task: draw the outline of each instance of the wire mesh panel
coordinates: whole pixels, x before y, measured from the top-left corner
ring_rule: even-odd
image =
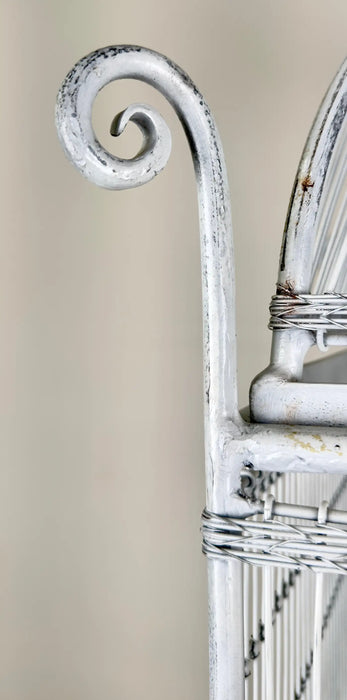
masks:
[[[245,668],[245,697],[250,700],[313,700],[346,698],[347,671],[344,659],[347,595],[346,585],[347,561],[347,479],[346,475],[293,473],[289,464],[287,473],[262,475],[251,470],[242,476],[244,496],[261,503],[261,514],[246,520],[226,546],[234,550],[232,556],[240,556],[244,562]],[[304,448],[324,452],[326,448],[318,426],[347,426],[346,361],[330,359],[306,370],[302,382],[304,360],[308,349],[314,345],[324,352],[332,345],[347,345],[347,82],[347,61],[333,80],[316,118],[306,144],[295,181],[283,238],[276,295],[272,298],[270,328],[274,331],[270,366],[254,381],[251,392],[251,411],[254,419],[265,422],[316,425],[315,444],[302,442]],[[336,438],[336,450],[341,448]]]
[[[245,697],[250,700],[276,699],[291,700],[318,700],[321,686],[321,697],[342,698],[347,678],[346,664],[337,665],[336,650],[344,645],[344,615],[346,603],[346,578],[341,574],[316,574],[310,568],[264,567],[244,564],[245,663]],[[273,475],[264,479],[263,475],[256,477],[257,489],[273,493],[278,501],[297,504],[315,505],[325,499],[329,500],[331,509],[337,507],[347,509],[347,481],[345,477],[322,475],[300,475],[288,474],[277,477]],[[321,662],[315,658],[315,627],[318,621],[322,642]],[[298,528],[297,539],[300,543],[302,520],[276,517],[274,521],[287,523],[291,527]],[[321,600],[317,600],[317,588],[322,585]],[[258,523],[262,516],[257,516]]]
[[[347,666],[336,657],[336,649],[344,648],[347,596],[346,580],[347,566],[347,477],[334,475],[291,474],[265,473],[250,470],[242,476],[245,495],[265,504],[264,513],[245,520],[217,517],[210,531],[208,515],[203,519],[204,547],[209,556],[239,558],[243,562],[244,620],[245,700],[318,700],[322,698],[344,698],[347,681]],[[276,510],[301,515],[296,517],[275,516]],[[320,512],[319,521],[303,516]],[[267,500],[270,504],[273,512],[265,514]],[[342,521],[338,524],[328,519]],[[326,514],[321,522],[322,511]],[[324,504],[319,509],[317,503]]]

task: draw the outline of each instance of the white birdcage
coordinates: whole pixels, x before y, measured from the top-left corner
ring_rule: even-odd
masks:
[[[208,558],[210,646],[210,700],[283,700],[344,698],[347,672],[343,663],[347,560],[347,386],[342,382],[347,360],[343,352],[304,366],[306,352],[316,344],[321,351],[347,343],[346,234],[346,152],[347,62],[342,66],[326,95],[309,136],[295,182],[284,234],[276,295],[272,298],[270,326],[274,331],[270,366],[251,384],[250,418],[238,411],[236,380],[234,282],[230,207],[224,158],[217,129],[208,107],[189,77],[166,57],[140,47],[120,46],[99,50],[83,58],[68,74],[57,97],[57,127],[65,152],[86,177],[102,186],[114,189],[138,186],[150,180],[164,167],[170,152],[170,135],[164,120],[153,108],[140,104],[132,105],[114,120],[111,131],[117,136],[131,119],[140,127],[145,140],[137,157],[126,162],[105,151],[94,135],[91,120],[92,105],[97,92],[110,81],[120,78],[136,78],[156,86],[171,102],[183,124],[190,143],[198,185],[202,265],[204,326],[205,435],[207,503],[203,516],[203,549]]]

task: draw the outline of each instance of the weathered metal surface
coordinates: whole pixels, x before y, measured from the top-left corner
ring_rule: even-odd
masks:
[[[86,56],[70,71],[59,92],[56,113],[58,132],[66,154],[88,179],[103,187],[118,189],[140,185],[152,179],[166,163],[171,143],[169,132],[162,118],[149,106],[133,105],[115,119],[112,126],[113,133],[120,133],[130,119],[140,127],[144,137],[142,149],[134,159],[127,161],[121,160],[105,151],[94,135],[91,118],[92,105],[98,91],[112,80],[123,78],[140,79],[156,87],[167,97],[181,120],[190,144],[198,187],[203,298],[206,485],[208,508],[219,511],[225,496],[220,492],[217,474],[224,468],[220,425],[227,415],[237,430],[242,424],[237,405],[234,299],[234,274],[232,250],[231,216],[225,162],[217,129],[207,103],[185,72],[164,56],[140,47],[120,46],[106,48]],[[210,599],[210,697],[216,700],[242,699],[244,693],[242,624],[240,601],[242,593],[242,571],[239,562],[224,563],[212,561],[208,562]],[[239,486],[239,464],[231,462],[229,480],[231,491],[235,496]]]
[[[145,139],[139,155],[130,160],[119,159],[107,152],[97,140],[93,131],[91,116],[92,105],[98,91],[113,79],[134,78],[150,83],[166,96],[181,120],[188,137],[194,164],[198,189],[201,242],[204,326],[204,359],[207,497],[212,501],[217,497],[211,490],[213,471],[219,467],[220,455],[218,436],[220,419],[227,414],[235,421],[239,421],[237,404],[234,302],[234,280],[232,250],[231,215],[225,162],[218,132],[209,108],[201,94],[184,71],[164,56],[140,47],[116,46],[93,52],[81,60],[68,74],[58,94],[56,114],[58,133],[66,153],[82,174],[93,182],[107,188],[120,189],[141,185],[153,178],[165,165],[170,151],[171,141],[168,128],[161,117],[149,106],[137,105],[130,107],[117,118],[118,134],[130,119],[140,126]]]
[[[271,325],[274,329],[270,366],[253,381],[250,394],[251,415],[255,421],[326,425],[347,425],[347,388],[343,374],[340,379],[341,385],[307,385],[301,382],[304,360],[307,350],[316,343],[320,350],[326,351],[330,345],[347,345],[347,334],[343,324],[334,328],[329,322],[333,318],[321,302],[327,294],[344,293],[346,284],[347,264],[346,178],[347,118],[347,59],[335,77],[319,110],[306,144],[295,181],[283,238],[277,286],[277,296],[273,305],[279,309],[278,300],[286,300],[287,312],[284,318],[289,330],[284,330],[283,311],[280,310],[281,319],[271,318]],[[301,324],[295,322],[299,311],[298,304],[306,295],[308,302],[307,308],[319,300],[320,318],[301,319]],[[334,296],[330,301],[334,304]]]
[[[130,78],[142,80],[159,89],[167,98],[179,116],[189,140],[197,180],[200,224],[204,333],[204,373],[205,437],[207,509],[215,514],[244,518],[257,512],[257,503],[241,490],[240,473],[246,468],[275,472],[347,473],[347,403],[344,386],[329,392],[329,385],[300,384],[305,354],[314,342],[313,332],[303,329],[279,330],[275,332],[270,368],[254,383],[251,395],[251,409],[259,423],[249,423],[241,418],[237,405],[234,280],[231,218],[225,162],[217,129],[205,100],[185,72],[164,56],[140,47],[121,46],[106,48],[86,56],[70,71],[58,95],[56,117],[58,130],[65,152],[85,177],[99,185],[112,189],[134,187],[149,181],[163,168],[169,156],[171,141],[169,130],[161,116],[150,106],[139,104],[133,105],[112,120],[112,133],[119,135],[129,121],[136,122],[143,134],[143,145],[137,156],[130,160],[119,159],[106,151],[94,136],[91,118],[92,105],[98,91],[113,79]],[[326,174],[346,106],[340,92],[347,82],[345,64],[333,83],[311,133],[297,177],[283,245],[279,283],[282,288],[296,292],[308,292],[308,268],[311,272],[313,227],[316,220]],[[242,565],[239,561],[208,560],[209,582],[210,656],[210,700],[242,700],[244,695]],[[329,335],[327,342],[345,342],[345,337]],[[333,422],[342,427],[328,427]],[[272,660],[267,642],[267,656]]]
[[[323,190],[332,156],[347,109],[347,59],[336,75],[329,88],[319,110],[307,140],[297,173],[288,210],[282,245],[278,283],[283,288],[291,289],[294,294],[310,292],[315,249],[315,240],[317,232],[317,222]]]

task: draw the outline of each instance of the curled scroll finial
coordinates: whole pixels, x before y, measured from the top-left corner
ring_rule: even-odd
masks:
[[[130,119],[138,125],[144,136],[143,149],[131,160],[117,158],[106,151],[98,141],[93,131],[91,115],[93,102],[99,90],[113,80],[127,78],[139,79],[157,88],[170,102],[182,123],[190,144],[198,187],[203,288],[206,465],[209,473],[222,465],[224,459],[221,427],[227,420],[239,425],[240,419],[237,406],[233,262],[231,218],[226,169],[219,135],[209,108],[201,94],[185,72],[164,56],[144,48],[133,46],[114,46],[93,52],[79,61],[67,76],[58,94],[56,120],[60,139],[67,155],[87,178],[103,187],[118,189],[137,186],[150,180],[163,168],[169,156],[171,144],[170,132],[162,117],[153,108],[141,104],[133,105],[116,117],[111,126],[111,133],[119,135]],[[239,473],[232,484],[238,489]],[[208,507],[213,511],[214,504],[208,498]],[[214,480],[207,478],[207,484]]]
[[[171,151],[171,135],[165,120],[153,107],[142,104],[133,104],[115,117],[111,126],[111,135],[118,136],[123,132],[129,121],[136,123],[143,135],[142,147],[136,156],[130,159],[119,158],[106,151],[96,137],[92,125],[92,109],[94,100],[98,91],[113,79],[128,77],[128,71],[124,69],[124,60],[114,61],[110,67],[110,61],[105,60],[105,52],[95,52],[80,61],[69,73],[62,85],[57,98],[56,119],[59,137],[66,153],[82,174],[95,184],[110,189],[122,189],[134,187],[148,182],[165,167]]]

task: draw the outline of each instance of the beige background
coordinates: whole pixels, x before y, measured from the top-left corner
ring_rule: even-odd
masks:
[[[1,281],[0,310],[1,325],[0,628],[0,700],[207,699],[207,627],[205,566],[200,551],[199,518],[204,502],[202,411],[200,273],[195,187],[189,153],[181,127],[164,100],[149,88],[127,82],[107,88],[96,102],[95,121],[99,137],[122,156],[134,153],[140,140],[133,125],[117,144],[106,134],[113,115],[132,101],[151,101],[166,115],[173,132],[173,153],[165,172],[143,189],[117,193],[99,190],[88,183],[66,162],[56,137],[53,121],[55,94],[68,69],[81,56],[98,47],[114,43],[138,43],[168,54],[191,74],[213,109],[224,143],[231,187],[236,255],[240,401],[245,405],[250,378],[267,363],[270,335],[266,329],[268,300],[273,290],[283,222],[296,166],[310,123],[331,77],[345,56],[347,7],[345,0],[192,1],[119,0],[2,0],[1,44]]]

